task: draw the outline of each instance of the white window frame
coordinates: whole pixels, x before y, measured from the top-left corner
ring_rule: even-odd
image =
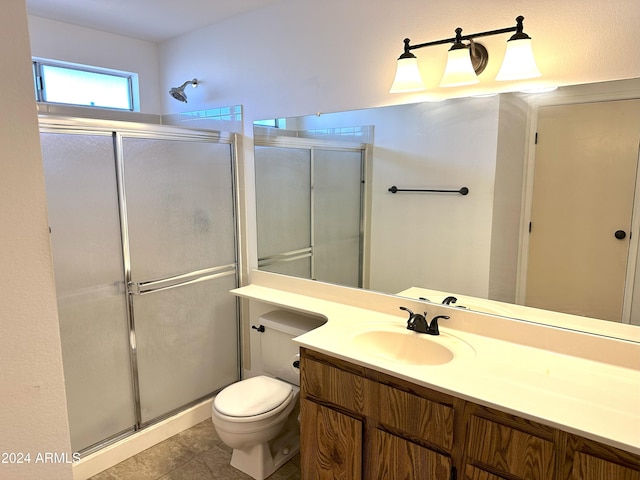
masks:
[[[134,73],[86,65],[77,64],[35,57],[32,59],[34,79],[34,86],[37,103],[38,102],[54,105],[69,105],[106,110],[127,111],[140,111],[138,75]],[[130,109],[124,108],[101,106],[95,106],[77,103],[63,103],[48,101],[45,97],[45,80],[43,74],[43,66],[49,66],[62,68],[84,72],[95,73],[128,79],[128,92]]]

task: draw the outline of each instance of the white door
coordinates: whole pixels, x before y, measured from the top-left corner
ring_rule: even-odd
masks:
[[[534,307],[616,321],[621,321],[629,247],[630,233],[640,138],[640,99],[543,107],[539,109],[526,294],[526,305]]]

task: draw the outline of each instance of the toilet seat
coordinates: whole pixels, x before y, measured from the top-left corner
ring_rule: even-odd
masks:
[[[231,385],[222,390],[215,398],[213,406],[216,411],[225,416],[239,419],[259,416],[277,409],[292,398],[293,387],[289,384],[267,376],[262,375],[244,380]]]

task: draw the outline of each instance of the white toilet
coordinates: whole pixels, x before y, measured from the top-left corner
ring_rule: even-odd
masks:
[[[213,424],[221,440],[233,450],[231,465],[258,480],[263,480],[299,451],[299,348],[291,339],[322,325],[325,321],[278,309],[260,316],[259,335],[263,368],[265,374],[240,381],[225,388],[214,399],[212,411]]]

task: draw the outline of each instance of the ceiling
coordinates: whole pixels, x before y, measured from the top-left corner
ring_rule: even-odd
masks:
[[[208,25],[216,23],[228,18],[275,3],[281,0],[26,0],[27,10],[30,15],[41,17],[158,43]]]

